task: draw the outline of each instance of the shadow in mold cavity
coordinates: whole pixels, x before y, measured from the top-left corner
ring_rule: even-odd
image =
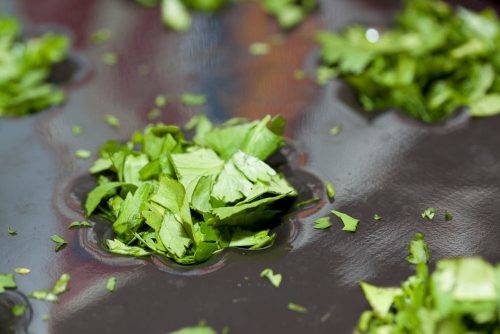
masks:
[[[66,59],[58,63],[53,65],[49,78],[49,81],[54,84],[60,86],[72,83],[81,80],[86,76],[89,71],[89,66],[84,58],[80,54],[71,52]]]
[[[27,297],[20,292],[15,290],[8,290],[0,294],[0,334],[28,334],[28,327],[32,319],[32,309]],[[15,316],[12,311],[13,305],[24,305],[26,308],[24,313],[20,316]]]

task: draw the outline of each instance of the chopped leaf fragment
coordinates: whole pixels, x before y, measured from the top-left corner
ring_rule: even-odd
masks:
[[[434,219],[437,209],[432,207],[423,211],[421,215],[423,219],[424,218],[428,220],[431,221]]]
[[[166,106],[168,101],[167,97],[164,95],[157,95],[155,99],[155,103],[156,107],[161,108]]]
[[[56,282],[53,287],[51,291],[43,290],[35,291],[29,295],[32,298],[48,302],[52,302],[55,303],[59,300],[58,296],[67,291],[68,285],[71,278],[69,274],[65,273],[60,276],[60,277]]]
[[[330,228],[332,225],[329,217],[323,217],[316,220],[315,220],[314,224],[314,228],[317,229],[322,230]]]
[[[249,53],[252,55],[257,56],[268,55],[271,49],[269,44],[264,42],[253,42],[249,47]]]
[[[415,264],[424,263],[428,263],[431,255],[427,245],[424,239],[423,234],[417,233],[414,240],[410,241],[408,248],[409,254],[405,259],[410,263]]]
[[[11,310],[13,315],[16,317],[20,317],[24,315],[27,309],[27,305],[25,304],[17,304],[13,305]]]
[[[287,306],[289,310],[292,311],[300,313],[306,313],[308,312],[307,308],[304,307],[298,304],[291,302]]]
[[[444,215],[444,217],[446,221],[450,221],[453,220],[453,216],[449,211],[445,210]]]
[[[330,130],[330,135],[334,136],[338,136],[342,131],[343,127],[341,125],[337,125],[333,127]]]
[[[92,34],[90,39],[93,44],[101,44],[106,42],[111,39],[112,35],[111,31],[109,29],[105,28],[102,28],[96,31]]]
[[[0,293],[2,293],[4,292],[6,288],[13,289],[17,287],[14,275],[12,274],[0,274]]]
[[[181,102],[186,106],[195,106],[202,105],[206,104],[207,100],[206,96],[197,94],[186,93],[181,95]]]
[[[326,182],[326,186],[327,194],[330,200],[333,200],[335,197],[335,189],[332,183],[330,182]]]
[[[41,316],[41,320],[44,321],[48,321],[49,319],[49,314],[44,314]]]
[[[31,270],[27,268],[16,268],[15,267],[14,272],[21,275],[27,275],[32,272],[31,271]]]
[[[82,131],[82,127],[78,125],[73,125],[71,129],[74,136],[78,136],[81,135]]]
[[[117,278],[115,277],[109,277],[106,283],[106,289],[111,292],[113,292],[115,289],[116,284],[117,280]]]
[[[90,228],[93,226],[89,222],[84,220],[85,221],[74,221],[70,224],[68,228],[70,229],[83,228]]]
[[[202,322],[197,326],[194,326],[186,327],[179,329],[169,333],[170,334],[217,334],[217,333],[213,328],[209,327],[206,323]]]
[[[383,219],[382,218],[380,215],[376,214],[374,214],[373,218],[375,221],[379,221]]]
[[[342,222],[344,226],[342,231],[352,232],[356,232],[358,224],[359,224],[359,220],[352,217],[346,214],[342,213],[338,211],[332,210],[331,212],[339,218]]]
[[[317,1],[315,0],[302,1],[288,0],[262,0],[262,5],[265,11],[270,15],[275,16],[278,22],[283,29],[292,29],[303,21],[307,15],[313,11],[317,6]]]
[[[10,227],[8,227],[8,234],[11,236],[13,236],[17,235],[17,231],[14,229]]]
[[[148,118],[149,120],[153,120],[159,118],[161,114],[161,110],[157,108],[153,108],[148,114]]]
[[[282,279],[282,275],[280,274],[274,274],[272,269],[268,268],[266,268],[260,273],[260,277],[265,278],[267,278],[270,282],[271,284],[277,288],[280,286]]]
[[[120,120],[115,116],[110,114],[106,114],[105,116],[105,120],[108,125],[114,128],[119,128],[120,126]]]
[[[51,238],[51,239],[55,244],[55,251],[57,252],[62,249],[67,245],[67,243],[63,238],[58,235],[53,235]]]
[[[76,150],[74,156],[80,159],[87,159],[91,157],[92,153],[92,152],[88,150],[78,149],[80,150]]]
[[[296,81],[297,80],[304,80],[306,77],[306,73],[302,70],[297,70],[295,71],[294,71],[293,75]]]
[[[107,52],[102,55],[101,59],[104,64],[112,66],[118,63],[119,59],[117,54],[113,52]]]

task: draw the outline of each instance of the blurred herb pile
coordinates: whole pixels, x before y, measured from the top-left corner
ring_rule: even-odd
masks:
[[[270,231],[273,218],[281,212],[275,204],[280,200],[297,196],[296,192],[283,176],[263,161],[283,146],[284,119],[280,117],[267,117],[260,121],[246,122],[239,119],[232,119],[221,125],[214,125],[206,117],[198,116],[187,124],[188,129],[196,129],[194,139],[189,142],[178,127],[160,124],[147,126],[143,133],[139,132],[134,135],[131,141],[123,145],[114,141],[107,142],[100,150],[100,157],[90,169],[93,174],[99,175],[97,187],[89,193],[85,205],[86,215],[97,212],[112,222],[116,238],[107,241],[108,248],[112,253],[134,256],[145,256],[155,253],[166,256],[179,263],[190,264],[205,261],[214,253],[228,247],[242,247],[250,249],[258,249],[271,245],[275,237]]]
[[[46,33],[41,36],[21,41],[21,31],[20,24],[15,18],[3,17],[0,21],[0,115],[9,117],[22,116],[39,111],[52,106],[61,104],[64,99],[64,93],[56,88],[49,82],[52,66],[66,58],[69,44],[67,37],[51,33]]]
[[[168,27],[178,31],[185,31],[189,29],[191,25],[191,19],[190,10],[200,11],[209,13],[213,13],[229,3],[232,0],[134,0],[138,3],[144,6],[152,7],[160,5],[161,9],[163,23]],[[293,28],[302,22],[308,14],[314,10],[317,6],[317,0],[261,0],[263,8],[267,13],[277,18],[279,23],[282,28],[287,29]]]
[[[430,0],[406,0],[404,9],[396,16],[394,26],[390,29],[382,31],[359,25],[350,26],[341,33],[320,32],[317,37],[322,47],[321,57],[323,65],[318,72],[318,80],[323,83],[334,77],[342,77],[357,91],[360,102],[366,111],[381,110],[391,108],[401,109],[411,116],[426,122],[435,122],[448,118],[457,108],[467,106],[471,115],[476,117],[491,116],[500,113],[500,81],[498,75],[500,71],[500,21],[493,10],[488,9],[478,13],[460,7],[456,9],[442,1]]]

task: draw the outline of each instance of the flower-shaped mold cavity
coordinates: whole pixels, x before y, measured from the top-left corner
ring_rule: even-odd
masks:
[[[0,294],[0,333],[10,333],[23,334],[27,333],[27,329],[32,319],[32,309],[26,296],[17,291],[8,290]],[[14,315],[12,310],[15,305],[21,305],[25,306],[25,310],[23,314],[18,316]]]

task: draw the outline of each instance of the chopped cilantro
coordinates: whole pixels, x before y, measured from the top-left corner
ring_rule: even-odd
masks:
[[[334,210],[330,211],[339,218],[342,222],[344,226],[342,231],[352,232],[356,232],[358,223],[359,223],[359,220],[352,217],[346,214]]]
[[[67,291],[68,284],[71,278],[69,274],[65,273],[60,276],[60,277],[56,282],[53,287],[51,291],[46,290],[42,290],[36,291],[30,294],[30,297],[36,299],[48,302],[58,302],[58,296]]]
[[[201,95],[186,93],[181,95],[181,102],[186,106],[195,106],[202,105],[206,104],[207,100],[206,96],[205,95]]]
[[[170,334],[217,334],[217,332],[212,328],[208,326],[204,323],[200,323],[198,326],[194,326],[186,327],[179,329],[169,333]]]
[[[321,201],[321,199],[317,197],[314,197],[307,200],[302,201],[296,204],[295,203],[295,208],[303,208],[309,206],[309,205],[317,203]]]
[[[17,235],[17,231],[14,229],[10,227],[8,227],[8,234],[11,236],[13,236]]]
[[[167,97],[164,95],[158,95],[155,99],[155,103],[156,107],[161,108],[166,106],[168,101]]]
[[[83,228],[91,228],[92,226],[93,225],[86,221],[73,221],[69,226],[68,228],[70,229]]]
[[[93,44],[101,44],[106,42],[111,39],[112,35],[112,34],[110,30],[106,28],[103,28],[96,31],[92,34],[90,39]]]
[[[82,127],[78,125],[73,125],[71,129],[74,136],[79,136],[82,132]]]
[[[335,196],[335,189],[332,183],[330,182],[326,182],[326,188],[327,194],[330,200],[333,200]]]
[[[205,261],[216,252],[229,247],[242,247],[252,250],[270,246],[276,237],[267,226],[280,211],[274,204],[285,197],[296,197],[297,193],[280,173],[264,161],[284,144],[283,134],[283,119],[267,117],[262,120],[247,122],[240,119],[233,119],[221,125],[214,125],[202,115],[189,122],[187,128],[195,129],[194,140],[188,141],[178,127],[160,124],[147,126],[143,133],[137,133],[129,143],[118,145],[114,142],[105,144],[100,151],[100,157],[91,168],[92,173],[100,176],[97,186],[88,195],[85,205],[86,214],[98,213],[112,221],[116,238],[105,241],[109,251],[118,254],[132,256],[148,256],[155,253],[168,257],[181,264],[191,264]]]
[[[257,56],[268,55],[271,49],[269,44],[264,42],[253,42],[249,47],[249,53],[252,55]]]
[[[307,308],[304,307],[295,303],[291,302],[287,306],[289,310],[292,311],[300,313],[306,313],[308,312]]]
[[[27,309],[27,305],[25,304],[16,304],[14,305],[13,305],[11,310],[13,315],[16,317],[20,317],[25,314],[25,313]]]
[[[431,221],[434,219],[437,209],[433,208],[429,208],[425,210],[424,210],[421,215],[423,219],[424,218],[428,220]]]
[[[117,280],[117,278],[115,277],[109,277],[106,283],[106,289],[111,292],[113,292],[115,289],[116,284]]]
[[[119,60],[119,58],[117,54],[113,52],[107,52],[103,54],[102,53],[101,60],[104,64],[112,66],[113,65],[117,64]]]
[[[275,17],[282,28],[286,29],[290,29],[298,25],[305,19],[306,15],[313,11],[317,6],[317,1],[315,0],[295,1],[297,0],[262,0],[262,5],[265,11],[269,14]]]
[[[302,70],[298,70],[294,71],[293,75],[296,80],[304,80],[306,77],[306,73]]]
[[[415,239],[409,242],[408,248],[409,254],[406,258],[407,261],[413,264],[428,263],[431,255],[427,245],[424,239],[423,234],[417,233]]]
[[[15,278],[13,274],[0,274],[0,293],[3,293],[7,287],[8,288],[13,289],[17,287],[15,280]]]
[[[148,114],[148,118],[149,120],[153,120],[159,118],[161,114],[161,110],[157,108],[153,108]]]
[[[50,32],[27,39],[23,38],[20,24],[17,19],[5,16],[0,18],[0,55],[2,67],[0,78],[0,117],[18,117],[23,116],[46,109],[52,106],[60,105],[64,100],[64,93],[53,85],[50,81],[51,71],[54,65],[61,62],[67,58],[69,43],[68,37]]]
[[[342,131],[342,127],[341,125],[337,125],[333,127],[330,130],[330,134],[333,136],[338,136]]]
[[[44,314],[41,316],[41,320],[44,321],[48,321],[49,319],[49,315],[48,314]]]
[[[453,216],[449,211],[445,210],[444,215],[444,217],[446,221],[450,221],[453,220]]]
[[[332,225],[329,217],[324,217],[317,219],[314,223],[314,228],[317,229],[323,230],[324,229],[330,228]]]
[[[26,268],[16,268],[15,267],[14,272],[21,275],[26,275],[30,273],[31,271],[30,269]]]
[[[373,218],[375,221],[379,221],[383,219],[382,218],[380,215],[376,214],[374,214]]]
[[[80,150],[76,150],[74,154],[75,156],[76,157],[80,159],[87,159],[91,157],[92,153],[92,152],[88,150],[78,149]]]
[[[403,9],[395,18],[393,27],[383,31],[357,24],[349,26],[342,32],[321,32],[316,36],[322,47],[321,59],[323,64],[318,71],[318,80],[323,83],[332,78],[339,77],[345,80],[357,91],[359,101],[365,110],[370,112],[397,108],[402,110],[412,117],[428,123],[436,122],[449,118],[459,107],[468,107],[471,116],[479,117],[492,116],[500,113],[500,86],[497,81],[500,70],[498,63],[499,43],[494,42],[500,38],[500,22],[494,11],[490,9],[476,12],[437,0],[407,0]]]
[[[55,244],[55,251],[57,252],[62,249],[67,245],[67,243],[63,238],[58,235],[53,235],[51,238],[51,239]]]
[[[267,278],[270,282],[271,284],[277,288],[280,286],[282,279],[282,275],[280,274],[274,274],[272,269],[266,268],[260,273],[260,277],[265,278]]]
[[[106,114],[105,116],[105,120],[108,125],[114,128],[116,128],[120,127],[120,120],[115,116],[110,114]]]

